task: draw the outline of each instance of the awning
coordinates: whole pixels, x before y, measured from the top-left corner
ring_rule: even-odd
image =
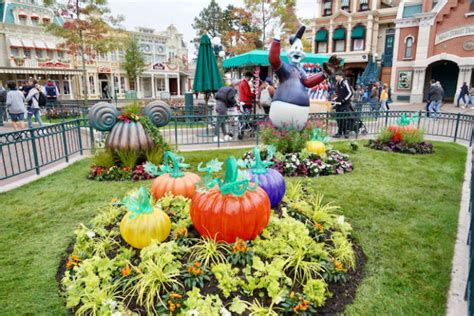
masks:
[[[51,41],[45,41],[45,42],[47,49],[51,50],[55,50],[57,49],[56,45],[57,44]]]
[[[22,39],[23,47],[28,48],[35,48],[35,46],[32,40],[30,39]]]
[[[363,39],[365,36],[365,27],[363,25],[359,25],[355,27],[352,30],[351,38],[354,39]]]
[[[261,50],[255,50],[236,56],[224,60],[224,68],[238,68],[260,66],[269,66],[269,62],[268,57],[269,55],[269,51]],[[304,63],[321,64],[321,65],[329,59],[329,56],[320,54],[306,53],[306,57],[302,62]],[[280,57],[282,61],[288,62],[288,58],[285,51],[281,51]]]
[[[328,31],[324,29],[320,29],[316,34],[315,39],[316,42],[327,42],[328,36]]]
[[[44,41],[40,40],[36,40],[35,38],[34,43],[36,48],[39,49],[47,49],[47,47]]]
[[[345,40],[346,31],[347,30],[343,28],[339,28],[335,30],[333,34],[333,40]]]
[[[22,47],[23,45],[20,39],[14,38],[9,38],[10,46],[13,47]]]
[[[37,19],[40,17],[36,14],[32,14],[31,17],[31,19]]]

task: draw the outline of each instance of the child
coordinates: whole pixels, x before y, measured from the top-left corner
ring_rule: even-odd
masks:
[[[384,84],[381,93],[380,98],[381,106],[381,110],[384,111],[388,111],[387,103],[388,101],[388,88],[387,84]]]

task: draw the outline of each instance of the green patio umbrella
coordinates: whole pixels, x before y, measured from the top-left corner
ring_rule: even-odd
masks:
[[[207,97],[208,93],[216,92],[220,88],[224,85],[217,63],[213,48],[210,39],[206,34],[201,37],[200,43],[197,62],[194,79],[193,90],[196,92],[202,92],[206,94],[206,109],[208,99]]]

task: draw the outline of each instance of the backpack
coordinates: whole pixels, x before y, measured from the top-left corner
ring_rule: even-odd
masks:
[[[0,103],[5,103],[6,101],[7,91],[5,90],[0,90]]]
[[[261,91],[260,96],[260,104],[264,107],[270,107],[271,105],[272,99],[268,90],[269,89],[265,89]]]
[[[48,97],[55,97],[56,95],[56,91],[55,86],[48,86],[50,85],[46,86],[46,93]]]
[[[37,92],[39,92],[37,100],[38,102],[38,106],[41,107],[46,107],[47,103],[47,98],[45,94],[43,92],[39,91]]]

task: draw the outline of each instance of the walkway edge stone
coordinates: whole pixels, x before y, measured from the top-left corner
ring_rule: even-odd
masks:
[[[468,304],[464,297],[466,288],[469,269],[469,246],[467,245],[467,241],[470,224],[470,216],[469,212],[470,194],[471,171],[472,165],[472,153],[471,148],[467,148],[468,152],[466,162],[460,209],[458,221],[458,227],[453,258],[452,262],[451,281],[448,296],[446,311],[446,316],[459,316],[468,315]]]

